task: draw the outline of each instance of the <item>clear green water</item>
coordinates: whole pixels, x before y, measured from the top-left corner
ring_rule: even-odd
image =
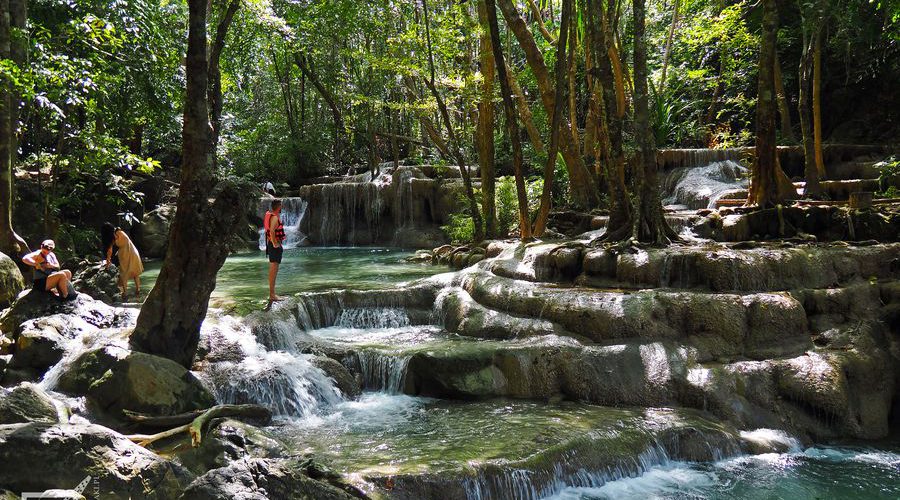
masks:
[[[379,248],[338,248],[304,247],[285,250],[276,283],[276,293],[282,296],[290,296],[297,293],[338,289],[379,289],[395,287],[409,281],[447,271],[448,267],[406,262],[413,252],[406,250]],[[217,285],[210,299],[210,306],[227,309],[240,314],[264,308],[268,294],[268,260],[263,252],[230,256],[217,275]],[[145,272],[142,276],[142,294],[146,295],[154,284],[161,268],[161,262],[150,262],[145,267]]]
[[[342,472],[365,474],[396,474],[458,472],[461,468],[478,466],[487,462],[522,462],[572,440],[583,438],[608,447],[627,448],[623,453],[629,458],[642,452],[650,442],[652,430],[696,421],[690,412],[667,409],[622,409],[567,402],[549,403],[514,400],[496,400],[472,402],[459,402],[381,393],[366,393],[358,400],[339,404],[327,415],[286,423],[278,432],[297,448],[311,450]]]
[[[283,421],[272,429],[294,449],[312,451],[336,470],[351,477],[410,474],[442,474],[462,478],[485,464],[503,464],[527,470],[546,467],[546,459],[568,451],[567,460],[579,460],[586,450],[604,450],[616,456],[636,456],[651,443],[650,431],[693,419],[684,412],[669,410],[616,409],[569,402],[552,403],[498,400],[471,402],[444,401],[400,395],[370,392],[355,400],[324,407],[314,417]],[[738,498],[755,499],[900,498],[900,447],[882,442],[875,449],[847,447],[820,447],[788,453],[735,458],[712,463],[667,463],[650,467],[646,472],[589,488],[566,487],[564,483],[545,491],[546,484],[536,485],[550,497],[563,500]],[[302,248],[286,251],[279,276],[278,292],[285,296],[308,291],[389,288],[448,269],[404,262],[410,251],[366,248]],[[476,341],[458,338],[434,327],[406,327],[391,329],[332,328],[312,333],[333,342],[400,356],[422,349],[433,351],[479,349],[497,341]],[[229,257],[219,274],[211,304],[241,313],[265,307],[268,265],[263,253]],[[144,276],[145,290],[149,290],[159,272],[159,263],[148,265]],[[522,498],[511,490],[507,498]],[[577,448],[587,439],[592,446]]]
[[[639,476],[608,483],[598,488],[569,488],[554,496],[553,500],[660,499],[746,499],[750,500],[887,499],[900,499],[900,447],[888,446],[877,449],[865,447],[816,447],[792,453],[740,457],[710,464],[688,463],[674,463],[654,468]]]

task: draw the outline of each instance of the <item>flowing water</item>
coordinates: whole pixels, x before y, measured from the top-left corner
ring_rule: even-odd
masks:
[[[232,345],[241,355],[210,362],[200,373],[221,402],[265,404],[274,410],[276,422],[268,429],[296,452],[309,451],[364,490],[388,492],[388,498],[494,499],[719,498],[900,498],[900,448],[886,443],[875,449],[848,446],[801,448],[797,441],[777,431],[760,430],[738,434],[692,410],[657,408],[614,408],[564,401],[532,401],[497,399],[473,401],[438,400],[405,394],[410,359],[417,354],[461,353],[568,340],[527,339],[479,340],[448,333],[440,324],[437,304],[434,311],[414,310],[387,299],[378,304],[345,306],[328,294],[304,295],[267,314],[256,313],[244,319],[213,314],[204,325],[205,334],[219,347]],[[388,288],[444,269],[403,262],[404,252],[379,249],[338,249],[306,248],[286,251],[279,289],[285,294],[309,291]],[[214,300],[254,304],[263,288],[266,265],[261,256],[230,257],[220,273]],[[351,354],[364,391],[359,398],[348,398],[298,345],[311,345]],[[785,452],[751,456],[743,455],[740,440],[777,443]]]

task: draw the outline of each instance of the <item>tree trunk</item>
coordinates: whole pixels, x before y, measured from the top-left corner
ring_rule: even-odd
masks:
[[[537,23],[539,30],[546,41],[552,45],[557,43],[557,41],[546,27],[542,17],[542,14],[540,9],[534,0],[527,0],[527,4],[535,18],[535,22]]]
[[[294,58],[295,62],[307,79],[311,82],[328,105],[332,113],[335,128],[334,135],[334,159],[336,164],[340,165],[342,156],[342,136],[345,129],[342,114],[333,95],[321,82],[308,63],[306,58],[303,54],[295,53]]]
[[[635,201],[632,237],[637,241],[659,245],[666,245],[675,236],[665,221],[660,199],[655,146],[649,119],[649,115],[645,28],[645,0],[633,0],[634,31],[634,117],[635,135],[638,149],[635,155],[635,177],[638,186]]]
[[[812,54],[811,39],[804,41],[799,67],[799,83],[798,108],[801,133],[801,139],[804,155],[804,170],[805,184],[804,197],[809,198],[818,198],[821,194],[821,189],[819,173],[815,159],[812,119],[810,115],[811,107],[810,96],[812,72],[811,58]]]
[[[216,275],[229,253],[228,240],[241,226],[248,196],[247,189],[225,182],[215,187],[215,158],[212,154],[210,125],[208,111],[208,71],[206,26],[207,0],[188,0],[189,16],[186,68],[187,89],[184,103],[181,181],[175,218],[170,231],[167,254],[155,285],[141,309],[135,329],[130,339],[135,349],[174,360],[186,367],[191,366],[199,339],[200,328],[206,314],[210,295],[215,286]]]
[[[210,122],[212,127],[211,146],[214,150],[217,146],[221,127],[221,117],[223,109],[223,99],[221,83],[220,57],[225,45],[227,33],[234,16],[240,5],[241,0],[231,0],[217,26],[215,37],[209,49],[209,88],[207,92],[209,103]]]
[[[14,193],[13,189],[14,169],[17,157],[17,148],[16,131],[18,120],[17,112],[19,100],[11,83],[0,77],[0,251],[10,256],[18,263],[17,257],[28,250],[28,246],[22,238],[15,233],[12,223]],[[9,59],[20,68],[25,66],[25,42],[21,38],[25,26],[26,10],[26,0],[0,0],[0,59]]]
[[[482,75],[481,99],[478,105],[477,142],[482,188],[482,202],[485,224],[485,234],[487,238],[497,238],[497,217],[495,203],[495,151],[493,130],[494,122],[493,90],[495,71],[495,64],[491,44],[489,24],[484,0],[480,0],[477,7],[479,20],[482,30],[479,43],[480,57],[480,67]]]
[[[611,40],[608,30],[609,25],[604,12],[603,0],[587,0],[587,25],[592,37],[596,72],[595,85],[599,86],[602,100],[598,107],[600,155],[609,191],[609,205],[610,217],[607,227],[606,239],[617,240],[631,232],[631,213],[624,176],[623,120],[618,110],[624,111],[624,103],[620,103],[620,96],[610,49]]]
[[[785,184],[786,178],[778,165],[775,134],[776,122],[775,83],[774,72],[778,17],[776,0],[762,0],[763,12],[763,25],[759,64],[759,76],[756,119],[756,153],[751,175],[751,182],[747,205],[765,208],[783,203],[791,194]]]
[[[567,76],[571,79],[571,59],[568,63],[570,72],[566,72],[566,47],[569,36],[569,27],[572,8],[572,0],[563,0],[559,38],[557,42],[557,50],[555,68],[555,86],[556,92],[554,100],[554,108],[551,118],[549,155],[543,172],[544,182],[537,219],[534,226],[534,235],[540,237],[544,233],[549,215],[553,182],[559,138],[559,127],[564,111],[566,80]],[[569,46],[570,53],[574,53],[574,46]]]
[[[822,144],[821,103],[821,68],[823,27],[821,21],[814,40],[813,66],[813,114],[814,148],[816,168],[820,178],[827,178],[823,156]]]
[[[295,116],[293,101],[290,89],[290,69],[288,63],[284,73],[282,73],[278,60],[277,54],[274,49],[271,52],[273,66],[280,86],[285,108],[285,114],[289,126],[291,138],[297,139],[297,126],[295,120]]]
[[[779,113],[781,124],[782,137],[789,142],[795,142],[796,140],[792,128],[789,107],[784,86],[782,73],[777,51],[776,49],[774,72],[776,94]]]
[[[507,66],[501,45],[495,0],[485,0],[486,11],[493,53],[501,88],[501,94],[504,106],[506,124],[512,148],[514,171],[517,191],[520,237],[523,241],[531,238],[531,227],[528,214],[527,197],[525,190],[522,170],[523,156],[518,127],[516,120],[515,102],[512,97],[512,92],[510,84],[510,78],[507,74]]]
[[[426,37],[430,75],[430,79],[426,79],[426,83],[436,101],[439,113],[448,135],[451,147],[451,151],[459,167],[474,226],[474,242],[478,243],[484,240],[484,229],[481,214],[477,204],[468,167],[456,134],[453,127],[447,107],[435,84],[435,72],[431,42],[429,18],[427,0],[423,0],[422,4],[426,31]]]
[[[551,116],[554,108],[554,92],[550,77],[541,52],[518,11],[511,0],[498,0],[499,6],[507,23],[525,54],[527,62],[536,79],[546,113]],[[566,130],[560,137],[560,150],[563,156],[569,176],[569,186],[573,204],[578,208],[589,209],[597,206],[599,199],[594,180],[584,163],[571,132],[569,123],[567,119],[559,125]]]
[[[666,85],[667,70],[673,41],[678,21],[679,9],[679,0],[674,0],[673,15],[669,31],[667,37],[664,51],[662,69],[659,86],[659,92],[662,93]]]
[[[517,101],[517,109],[519,116],[525,128],[533,148],[539,154],[544,152],[544,145],[539,131],[534,122],[532,113],[525,95],[518,82],[508,62],[505,66],[509,81],[509,85]]]

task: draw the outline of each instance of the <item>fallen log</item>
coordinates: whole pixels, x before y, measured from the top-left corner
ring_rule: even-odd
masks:
[[[272,415],[270,409],[257,405],[236,405],[222,404],[207,409],[173,416],[164,416],[154,417],[126,411],[126,416],[133,421],[152,426],[178,425],[176,427],[154,434],[135,434],[126,436],[129,440],[145,447],[156,441],[177,435],[186,431],[191,437],[192,446],[197,447],[201,444],[203,434],[209,431],[211,422],[215,419],[224,417],[241,418],[268,421]]]

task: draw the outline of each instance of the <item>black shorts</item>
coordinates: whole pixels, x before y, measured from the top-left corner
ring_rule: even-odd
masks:
[[[270,243],[272,242],[267,242],[266,249],[266,254],[270,263],[276,263],[280,264],[282,260],[283,246],[275,247]]]
[[[41,291],[47,291],[46,288],[47,279],[45,278],[35,278],[33,281],[33,288],[38,290]]]

